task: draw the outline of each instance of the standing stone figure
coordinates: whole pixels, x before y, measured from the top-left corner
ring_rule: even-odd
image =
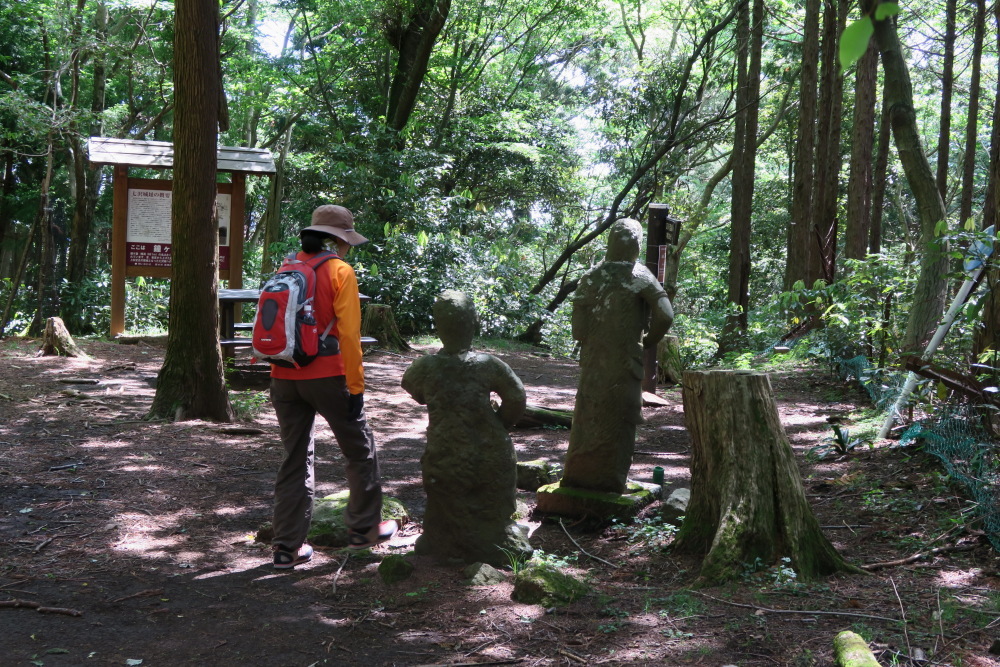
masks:
[[[634,451],[636,425],[642,422],[641,382],[643,373],[643,348],[655,348],[672,323],[673,311],[663,287],[643,264],[637,263],[642,235],[640,224],[633,219],[620,219],[611,227],[605,261],[584,275],[576,291],[572,319],[572,335],[581,345],[580,365],[581,369],[562,486],[614,493],[624,493]]]
[[[478,328],[478,318],[470,299],[462,292],[447,290],[439,295],[433,307],[434,325],[444,346],[438,353],[417,358],[404,374],[401,385],[417,402],[428,406],[427,446],[421,460],[424,487],[427,498],[422,534],[415,544],[416,552],[445,560],[452,559],[501,565],[508,563],[510,554],[518,556],[532,553],[524,532],[512,519],[516,506],[516,456],[508,430],[522,415],[527,401],[522,383],[508,365],[490,354],[472,352],[471,345]],[[490,403],[491,391],[499,396],[502,403],[497,411]]]

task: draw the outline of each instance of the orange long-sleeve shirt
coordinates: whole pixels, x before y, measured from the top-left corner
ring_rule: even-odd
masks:
[[[363,393],[365,388],[360,339],[361,314],[359,293],[356,275],[352,267],[338,257],[322,264],[318,270],[314,311],[320,331],[324,330],[332,318],[336,318],[335,323],[329,334],[338,338],[341,351],[339,355],[317,357],[313,362],[302,368],[288,368],[272,365],[271,377],[281,379],[302,380],[345,375],[348,388],[351,394]],[[305,260],[315,256],[300,251],[295,258]]]

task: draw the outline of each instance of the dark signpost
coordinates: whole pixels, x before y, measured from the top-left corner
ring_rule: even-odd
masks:
[[[645,261],[645,265],[662,284],[665,279],[665,269],[668,246],[678,244],[681,220],[670,217],[668,205],[660,203],[649,203],[648,208],[647,237],[647,247]],[[656,387],[656,349],[646,349],[644,353],[644,364],[642,386],[643,391],[655,393]]]

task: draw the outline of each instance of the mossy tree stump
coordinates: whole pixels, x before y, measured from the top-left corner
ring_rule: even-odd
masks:
[[[656,356],[657,360],[657,379],[660,384],[676,385],[681,382],[683,365],[680,354],[680,342],[677,336],[668,335],[661,339],[657,346]]]
[[[699,584],[713,584],[738,578],[747,563],[775,564],[781,557],[790,557],[794,569],[803,580],[840,572],[863,572],[845,561],[823,535],[806,499],[791,447],[782,427],[767,374],[746,371],[701,371],[682,374],[685,421],[693,441],[691,463],[691,500],[676,542],[677,552],[704,555]]]
[[[89,358],[77,345],[65,325],[62,319],[58,317],[51,317],[46,320],[42,346],[39,352],[40,356],[52,356],[56,355],[72,357]]]
[[[361,326],[361,335],[376,338],[383,347],[400,352],[411,349],[407,342],[400,334],[390,306],[382,304],[367,304],[364,309]]]

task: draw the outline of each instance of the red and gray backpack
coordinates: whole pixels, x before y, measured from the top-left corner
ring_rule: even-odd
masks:
[[[308,365],[325,349],[331,349],[326,340],[337,318],[332,319],[324,332],[320,333],[314,314],[314,302],[316,294],[317,271],[322,264],[338,257],[337,253],[323,251],[308,260],[298,260],[291,254],[263,285],[254,322],[252,340],[252,353],[255,358],[283,367],[296,368]]]

